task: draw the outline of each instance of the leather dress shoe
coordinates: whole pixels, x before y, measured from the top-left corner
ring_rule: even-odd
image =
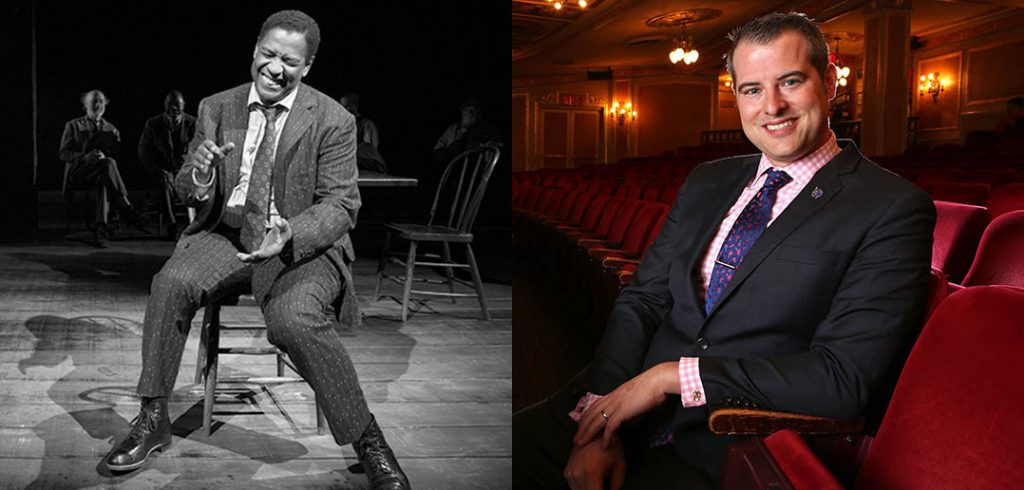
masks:
[[[107,225],[103,223],[97,223],[94,232],[95,245],[99,248],[109,248],[109,231]]]
[[[109,469],[116,471],[128,471],[136,469],[143,465],[154,451],[162,451],[170,446],[172,438],[170,421],[167,411],[166,402],[151,402],[141,409],[140,413],[132,422],[130,433],[106,455],[103,461]]]
[[[371,423],[357,441],[353,443],[353,447],[369,479],[371,488],[375,490],[406,490],[410,488],[409,480],[400,467],[391,449],[386,442],[383,434],[375,419],[371,415]]]

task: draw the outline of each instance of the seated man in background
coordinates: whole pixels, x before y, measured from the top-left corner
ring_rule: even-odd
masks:
[[[126,222],[140,229],[144,223],[143,219],[133,208],[128,199],[128,192],[118,169],[115,157],[119,151],[120,134],[116,127],[104,118],[105,109],[109,101],[101,90],[92,90],[81,96],[86,115],[67,122],[63,132],[59,153],[61,160],[65,162],[65,189],[99,187],[96,195],[95,242],[98,247],[107,247],[109,236],[108,215],[112,202]]]
[[[174,191],[174,177],[184,162],[189,142],[196,132],[196,118],[184,112],[185,102],[182,93],[172,89],[164,98],[164,112],[147,120],[144,126],[138,145],[138,155],[152,179],[153,189],[157,191],[160,211],[168,221],[166,238],[173,240],[177,237],[177,224],[172,208],[172,195]]]
[[[447,165],[454,157],[467,150],[476,148],[486,143],[495,143],[501,146],[501,139],[494,125],[483,118],[484,113],[481,101],[474,96],[464,101],[460,106],[461,117],[460,121],[452,124],[442,133],[434,147],[434,157],[436,162],[442,165]]]
[[[361,169],[370,170],[387,174],[387,165],[378,150],[379,140],[377,127],[371,120],[360,113],[359,106],[360,98],[358,93],[350,92],[340,97],[338,102],[356,118],[357,132],[357,167]]]
[[[773,14],[754,19],[728,35],[733,44],[725,59],[733,80],[743,131],[762,154],[723,159],[701,165],[688,176],[657,239],[649,246],[631,284],[620,293],[584,386],[575,393],[570,388],[513,415],[514,488],[616,488],[711,488],[732,437],[712,434],[708,427],[709,412],[719,407],[751,407],[844,419],[858,417],[872,399],[909,334],[922,323],[925,311],[935,213],[933,201],[915,186],[870,162],[850,140],[837,141],[828,124],[829,100],[836,95],[837,71],[828,61],[828,46],[816,23],[802,14]]]

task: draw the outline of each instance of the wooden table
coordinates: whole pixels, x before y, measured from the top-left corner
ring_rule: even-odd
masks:
[[[359,169],[358,183],[359,187],[415,187],[419,184],[416,178],[396,176],[373,171]]]

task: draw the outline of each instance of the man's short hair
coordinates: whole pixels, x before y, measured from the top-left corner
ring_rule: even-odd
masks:
[[[274,28],[280,28],[288,32],[296,32],[304,35],[307,45],[308,56],[306,61],[306,65],[312,62],[316,54],[320,41],[320,31],[317,23],[313,18],[301,11],[297,10],[282,10],[271,15],[266,19],[261,28],[257,42],[263,39],[264,35],[270,30]]]
[[[810,50],[811,64],[824,79],[826,71],[829,65],[829,47],[815,20],[802,13],[780,13],[776,12],[756,18],[730,32],[727,37],[733,44],[725,56],[727,70],[737,83],[733,58],[736,47],[743,41],[754,43],[758,45],[765,45],[774,41],[784,32],[792,31],[798,33],[808,42]]]
[[[164,100],[164,104],[166,105],[171,102],[179,99],[184,102],[184,98],[182,93],[177,90],[170,90],[166,95]]]
[[[100,90],[94,89],[86,92],[81,95],[80,100],[83,105],[87,103],[90,98],[97,95],[102,96],[104,100],[108,103],[110,99]]]

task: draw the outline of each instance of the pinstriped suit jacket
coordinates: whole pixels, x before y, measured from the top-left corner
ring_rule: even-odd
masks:
[[[293,231],[291,260],[301,261],[325,252],[338,266],[351,286],[351,278],[344,264],[354,260],[354,253],[348,233],[355,225],[361,201],[357,183],[355,118],[336,101],[307,85],[299,84],[295,102],[283,128],[276,152],[272,181],[275,205],[281,216],[289,221]],[[196,201],[191,162],[186,162],[176,176],[176,190],[183,202],[198,209],[197,218],[183,231],[186,235],[214,228],[220,223],[230,192],[238,183],[241,165],[241,156],[248,123],[247,97],[251,82],[205,98],[200,102],[196,133],[189,146],[190,155],[204,140],[209,139],[221,146],[233,141],[235,148],[215,170],[217,179],[211,199]]]

